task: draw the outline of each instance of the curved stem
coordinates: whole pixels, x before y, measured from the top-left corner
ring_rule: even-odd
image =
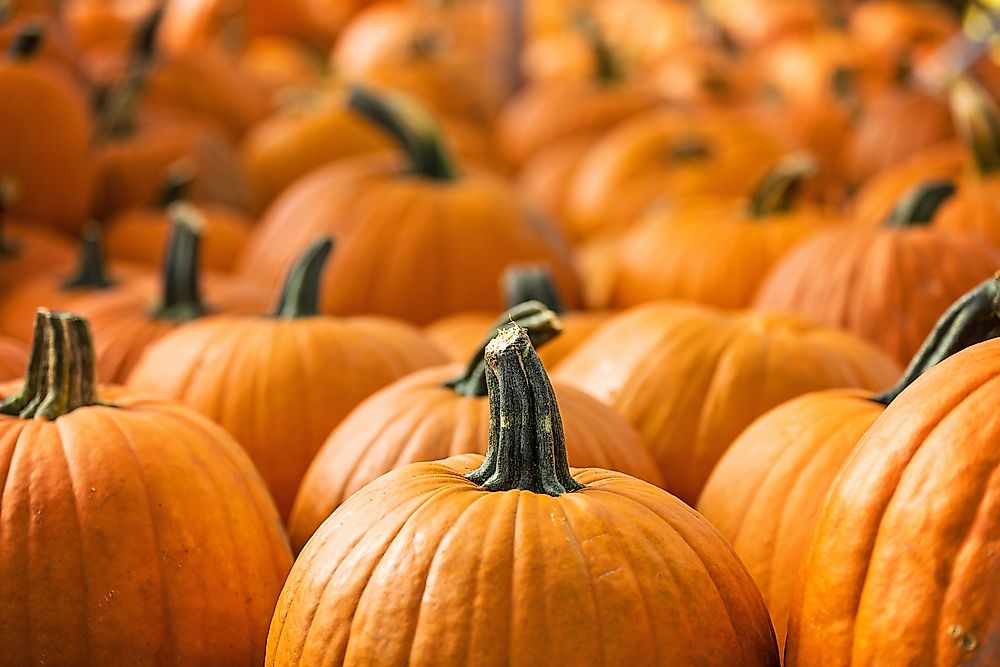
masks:
[[[28,60],[36,56],[41,47],[44,37],[44,28],[42,24],[35,22],[31,22],[18,31],[8,47],[8,56],[11,60],[20,61]]]
[[[96,222],[91,222],[84,230],[81,237],[80,258],[76,274],[63,283],[62,287],[67,290],[82,289],[106,289],[114,284],[108,277],[105,268],[102,239],[100,227]]]
[[[88,324],[84,318],[71,313],[55,313],[41,307],[36,314],[33,340],[24,385],[19,393],[6,399],[0,406],[0,413],[28,418],[55,419],[81,407],[99,404],[96,395],[96,370],[93,347]]]
[[[767,173],[750,198],[749,215],[753,218],[763,218],[790,211],[793,207],[794,201],[804,182],[818,170],[817,162],[808,154],[793,154],[784,158]]]
[[[946,358],[968,347],[1000,336],[1000,271],[998,273],[958,299],[937,322],[933,330],[912,360],[898,383],[892,388],[870,399],[886,406],[924,372]]]
[[[457,179],[457,172],[450,154],[444,144],[440,129],[432,116],[412,99],[399,93],[376,92],[360,87],[352,87],[348,100],[349,106],[392,136],[407,156],[409,171],[417,176],[434,180],[450,181]]]
[[[535,301],[541,303],[558,315],[564,314],[565,309],[561,296],[549,269],[540,265],[516,265],[506,270],[503,275],[503,282],[505,298],[508,308],[529,301]]]
[[[490,427],[487,453],[480,467],[465,476],[488,491],[504,491],[519,490],[556,496],[584,488],[571,475],[567,459],[564,431],[556,398],[548,377],[532,345],[527,331],[514,324],[503,329],[488,345],[485,353],[490,406]]]
[[[274,315],[277,318],[292,319],[319,315],[320,280],[333,246],[332,237],[325,236],[308,247],[296,261],[290,270],[284,283]]]
[[[932,221],[939,207],[957,191],[954,183],[948,180],[931,180],[914,187],[905,194],[890,214],[884,225],[891,227],[909,227],[927,225]]]
[[[602,85],[612,84],[622,79],[623,73],[619,63],[608,43],[601,27],[592,15],[587,12],[579,12],[573,22],[574,27],[580,32],[587,41],[594,59],[595,67],[594,76],[597,82]]]
[[[154,318],[184,321],[198,318],[208,312],[200,296],[200,246],[203,224],[203,220],[194,207],[188,204],[180,203],[171,206],[168,213],[171,219],[171,233],[166,250],[162,270],[162,301],[150,312]]]
[[[950,97],[952,113],[957,130],[971,150],[977,170],[983,174],[989,174],[1000,170],[1000,112],[990,96],[980,85],[969,79],[959,79],[951,86]]]
[[[556,314],[537,301],[529,301],[515,306],[504,313],[493,325],[480,346],[471,358],[464,374],[444,384],[461,395],[472,397],[482,397],[488,394],[486,360],[486,350],[491,340],[497,336],[500,330],[512,324],[516,324],[525,331],[535,345],[541,345],[559,335],[562,330],[561,324]]]
[[[156,44],[165,9],[165,3],[160,3],[138,27],[134,35],[128,70],[121,84],[103,94],[101,102],[99,125],[101,134],[106,137],[117,138],[131,135],[135,131],[137,123],[136,119],[138,102],[145,88],[149,74],[156,56]]]

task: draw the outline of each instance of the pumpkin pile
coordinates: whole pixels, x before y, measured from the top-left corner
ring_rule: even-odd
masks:
[[[730,667],[1000,665],[1000,2],[972,0],[0,0],[0,666],[263,665],[642,665]]]

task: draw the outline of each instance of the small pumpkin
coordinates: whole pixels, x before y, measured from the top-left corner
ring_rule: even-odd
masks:
[[[541,262],[549,265],[568,304],[576,305],[578,296],[568,248],[557,232],[527,210],[509,186],[495,178],[475,171],[460,174],[442,140],[433,119],[412,101],[399,95],[355,89],[350,98],[351,106],[386,130],[405,153],[405,162],[386,155],[344,161],[319,169],[293,185],[272,205],[256,229],[241,263],[242,274],[273,285],[300,251],[318,235],[330,234],[338,238],[338,252],[325,276],[323,310],[335,314],[371,313],[387,315],[422,324],[451,313],[474,309],[500,309],[503,305],[496,286],[505,267],[515,262]],[[391,270],[383,260],[392,256]]]
[[[791,312],[846,329],[876,344],[903,364],[912,357],[950,303],[1000,266],[1000,254],[977,236],[930,227],[942,202],[955,193],[955,186],[949,181],[933,181],[915,189],[899,203],[892,216],[879,228],[852,227],[819,232],[786,255],[766,277],[753,302],[758,310]]]
[[[895,387],[880,394],[856,390],[831,390],[806,394],[780,405],[757,419],[740,435],[715,467],[701,494],[697,508],[734,547],[761,590],[770,611],[779,645],[783,646],[796,575],[812,535],[825,494],[860,439],[893,400],[920,375],[939,362],[965,348],[1000,335],[1000,278],[992,278],[961,298],[942,317]]]
[[[0,522],[0,664],[108,665],[117,663],[152,664],[165,659],[186,664],[256,665],[262,662],[267,625],[292,560],[275,507],[249,459],[223,430],[198,414],[176,404],[96,384],[91,340],[86,321],[75,315],[39,310],[35,337],[24,380],[0,387],[0,459],[6,463],[0,486],[4,506]]]
[[[537,346],[559,340],[561,323],[554,313],[538,302],[526,302],[514,307],[487,329],[489,333],[465,368],[451,364],[417,372],[389,385],[360,404],[326,440],[303,479],[288,525],[293,547],[298,552],[325,519],[353,493],[381,475],[409,463],[434,460],[468,452],[484,453],[490,420],[484,360],[486,346],[499,330],[512,322],[524,328]],[[636,431],[622,418],[595,399],[568,385],[555,383],[555,390],[565,416],[568,460],[578,466],[593,466],[617,470],[655,484],[663,482],[656,465]]]
[[[731,314],[694,305],[659,302],[633,308],[612,318],[572,353],[554,370],[556,379],[577,386],[610,405],[637,428],[659,464],[667,490],[693,505],[712,469],[741,431],[756,418],[783,402],[810,391],[849,386],[879,391],[889,386],[900,373],[897,364],[873,346],[849,334],[788,315],[747,312]]]
[[[382,665],[419,664],[532,665],[587,661],[591,655],[615,664],[778,665],[777,650],[761,596],[728,545],[698,514],[661,489],[621,473],[595,468],[570,470],[566,457],[567,445],[556,397],[526,333],[517,326],[505,330],[485,349],[486,377],[492,406],[486,458],[473,454],[406,466],[384,475],[351,497],[323,524],[296,560],[275,612],[268,638],[267,667],[282,667],[317,663]],[[713,638],[711,642],[690,641],[691,633]]]
[[[318,315],[320,276],[333,243],[327,238],[316,242],[290,271],[273,317],[223,315],[206,318],[179,329],[151,344],[128,378],[128,386],[175,399],[209,417],[226,428],[246,450],[267,483],[283,517],[287,517],[304,472],[325,439],[356,405],[380,388],[413,371],[445,362],[446,357],[427,339],[408,325],[380,318],[340,319]]]

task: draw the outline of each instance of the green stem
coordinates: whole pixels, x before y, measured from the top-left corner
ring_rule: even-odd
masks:
[[[102,136],[110,138],[128,137],[135,132],[137,125],[137,109],[140,98],[145,89],[149,74],[156,56],[156,44],[165,9],[165,2],[155,8],[151,13],[138,27],[134,35],[128,71],[120,85],[104,93],[101,100],[99,124]]]
[[[65,290],[87,289],[98,290],[110,288],[114,284],[107,276],[103,254],[103,247],[100,226],[95,222],[91,222],[84,230],[81,237],[80,252],[80,259],[76,274],[61,285]]]
[[[793,154],[784,158],[767,173],[752,195],[749,206],[749,214],[751,218],[760,219],[791,211],[796,197],[805,181],[816,173],[818,167],[814,159],[807,154]]]
[[[504,313],[493,325],[483,341],[471,358],[464,374],[444,384],[463,396],[474,397],[487,396],[488,390],[487,384],[486,349],[491,340],[497,336],[500,330],[513,323],[526,331],[535,345],[541,345],[559,335],[562,329],[561,324],[556,314],[539,302],[530,301],[514,306]]]
[[[510,308],[527,301],[537,301],[559,315],[564,313],[565,309],[561,296],[551,273],[546,267],[539,265],[517,265],[505,270],[503,277],[504,292],[507,305]]]
[[[526,330],[514,324],[504,328],[488,345],[485,352],[490,409],[490,427],[487,453],[480,467],[466,475],[467,479],[489,491],[507,491],[518,490],[557,496],[582,489],[583,485],[573,479],[568,466],[564,431],[556,398],[551,384]]]
[[[44,37],[44,28],[42,24],[35,22],[31,22],[19,30],[8,47],[8,56],[11,60],[20,61],[28,60],[36,56],[41,47]]]
[[[885,223],[887,227],[898,227],[902,228],[927,225],[931,222],[940,206],[957,191],[954,183],[948,180],[932,180],[920,184],[912,188],[904,195],[890,214]]]
[[[601,85],[609,85],[620,81],[623,77],[622,69],[599,24],[589,12],[580,12],[573,21],[573,25],[582,35],[586,40],[593,56],[595,65],[594,78]]]
[[[21,391],[0,404],[0,413],[28,418],[54,420],[81,407],[99,404],[96,395],[96,370],[93,347],[88,324],[84,318],[71,313],[54,313],[41,307],[36,314],[33,341],[24,384]]]
[[[180,203],[172,205],[168,213],[171,219],[171,233],[166,249],[162,271],[162,301],[150,311],[154,318],[178,321],[186,321],[203,316],[207,311],[200,295],[200,247],[203,223],[200,215],[192,205]]]
[[[308,247],[296,261],[290,270],[284,283],[274,315],[275,318],[292,319],[319,315],[319,300],[321,277],[333,247],[332,237],[325,236]]]
[[[912,360],[898,383],[892,388],[870,399],[887,406],[920,375],[944,359],[968,347],[1000,336],[1000,271],[998,273],[958,299],[937,322],[933,330]]]
[[[978,83],[966,78],[957,80],[951,87],[950,100],[954,121],[959,134],[970,148],[976,168],[982,174],[989,174],[1000,171],[1000,113],[991,97]]]
[[[412,99],[399,93],[376,92],[360,87],[352,87],[347,103],[351,108],[387,132],[406,154],[408,161],[408,170],[415,175],[432,180],[451,181],[457,179],[457,172],[451,155],[445,146],[440,129],[432,116]]]

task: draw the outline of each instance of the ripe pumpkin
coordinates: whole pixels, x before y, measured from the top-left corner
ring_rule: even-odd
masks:
[[[1000,657],[1000,631],[997,624],[998,586],[996,536],[1000,530],[1000,512],[997,507],[997,470],[1000,460],[997,402],[1000,385],[1000,341],[992,340],[961,351],[924,374],[892,402],[858,444],[833,483],[819,514],[815,531],[801,567],[790,612],[785,664],[791,667],[819,664],[996,664]]]
[[[660,466],[667,490],[693,505],[711,471],[739,433],[755,419],[778,404],[806,392],[839,387],[884,389],[898,376],[899,366],[874,347],[848,334],[788,315],[747,312],[731,314],[693,305],[660,302],[633,308],[611,319],[565,359],[554,372],[558,380],[575,385],[610,405],[637,428]]]
[[[473,353],[466,369],[452,364],[421,371],[397,381],[369,397],[354,410],[328,438],[310,466],[300,488],[288,526],[294,550],[299,551],[324,520],[352,494],[382,474],[407,464],[473,452],[484,453],[490,422],[484,361],[485,347],[499,330],[513,322],[524,328],[536,346],[559,338],[561,324],[555,314],[538,302],[526,302],[514,307],[494,323],[481,347]],[[617,470],[655,484],[662,484],[660,473],[638,434],[626,421],[597,400],[568,385],[556,383],[555,390],[565,416],[568,459],[577,466],[599,467]]]
[[[792,155],[779,162],[763,179],[749,199],[726,202],[713,199],[700,203],[684,203],[677,207],[653,210],[624,234],[611,304],[616,309],[662,299],[693,301],[722,308],[741,308],[749,305],[757,288],[769,271],[791,248],[830,220],[817,206],[794,202],[803,182],[816,171],[816,162],[804,155]]]
[[[277,667],[311,664],[418,664],[533,665],[600,660],[616,664],[779,665],[773,635],[761,597],[729,546],[698,514],[661,489],[621,473],[595,468],[570,470],[556,396],[524,330],[511,326],[488,346],[485,358],[492,411],[486,457],[468,454],[434,462],[413,464],[384,475],[351,497],[325,522],[299,555],[282,593],[269,631],[266,666]],[[713,641],[690,641],[692,631]]]
[[[350,97],[351,106],[384,128],[406,153],[405,163],[386,155],[345,161],[319,169],[289,188],[271,207],[257,227],[241,263],[242,274],[273,285],[300,251],[318,235],[330,234],[338,239],[338,251],[324,280],[323,311],[338,314],[374,313],[393,316],[422,324],[451,313],[480,308],[499,310],[503,305],[496,286],[504,268],[514,262],[543,262],[549,265],[569,305],[576,305],[578,296],[568,250],[559,235],[543,221],[531,215],[506,184],[479,172],[459,173],[442,141],[433,120],[411,101],[398,95],[356,89]],[[382,261],[391,255],[391,269]]]
[[[255,665],[263,659],[266,628],[292,559],[277,512],[251,462],[221,427],[177,404],[96,385],[91,341],[86,321],[76,315],[40,310],[26,379],[0,388],[0,459],[5,463],[0,489],[4,500],[0,529],[0,664],[15,666],[44,664],[69,665],[150,664],[165,660],[186,664]]]
[[[176,330],[150,345],[128,378],[128,385],[137,390],[147,390],[183,403],[218,422],[244,447],[265,479],[283,517],[287,517],[304,472],[327,436],[357,404],[379,389],[413,371],[445,362],[446,358],[430,341],[408,325],[378,318],[340,319],[318,315],[320,276],[333,243],[327,238],[312,245],[290,272],[273,317],[225,315],[210,317]]]
[[[265,312],[268,306],[267,295],[256,285],[228,276],[211,275],[202,280],[199,260],[201,225],[197,210],[181,203],[171,207],[172,229],[159,280],[153,277],[135,280],[115,291],[88,295],[75,300],[73,304],[75,311],[88,318],[97,337],[95,345],[98,374],[104,381],[124,383],[147,346],[181,325],[209,313],[254,314]]]
[[[779,646],[783,646],[796,574],[810,540],[825,494],[857,443],[895,397],[933,365],[971,345],[1000,336],[1000,278],[992,278],[958,300],[941,319],[895,387],[878,395],[860,390],[830,390],[806,394],[774,408],[753,422],[735,441],[712,472],[699,499],[697,509],[721,531],[739,555],[763,593],[774,624]]]
[[[0,337],[0,381],[12,380],[18,378],[23,372],[28,354],[28,347],[21,341],[5,337]]]
[[[891,217],[878,229],[854,227],[819,232],[786,255],[769,274],[756,295],[753,305],[760,310],[791,312],[846,329],[876,344],[903,364],[912,357],[950,303],[1000,267],[1000,254],[977,236],[930,227],[940,204],[956,191],[952,182],[937,181],[922,185],[902,200]],[[817,281],[817,267],[822,267],[822,278]]]
[[[93,168],[89,148],[93,130],[85,94],[69,73],[50,61],[35,58],[44,37],[37,23],[28,23],[10,44],[5,58],[0,59],[0,114],[0,175],[13,181],[20,195],[9,206],[10,213],[20,218],[36,221],[70,232],[78,232],[86,218],[90,200]]]

